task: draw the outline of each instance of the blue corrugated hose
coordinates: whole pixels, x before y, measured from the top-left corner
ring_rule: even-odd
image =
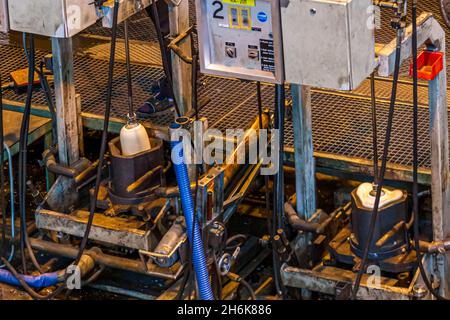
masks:
[[[52,273],[48,273],[42,274],[38,276],[34,276],[22,275],[23,279],[30,287],[37,288],[43,288],[55,285],[59,282],[58,275],[57,271]],[[4,269],[0,269],[0,282],[5,283],[16,286],[21,286],[19,280],[10,272]]]
[[[197,221],[193,222],[194,211],[194,207],[187,167],[184,158],[184,154],[181,141],[177,140],[171,142],[173,152],[172,153],[174,168],[179,189],[182,207],[186,222],[188,237],[192,247],[192,256],[199,292],[199,296],[201,300],[214,300],[212,289],[209,280],[209,276],[199,227]],[[180,127],[176,124],[171,126],[171,129],[176,129]]]

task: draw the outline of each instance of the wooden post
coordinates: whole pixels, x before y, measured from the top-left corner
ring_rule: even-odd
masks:
[[[73,64],[73,55],[72,38],[52,38],[53,66],[54,80],[56,103],[58,143],[59,159],[60,163],[66,165],[71,165],[79,159],[79,141],[77,107],[74,83]]]
[[[191,66],[182,61],[175,53],[171,52],[172,62],[172,78],[175,98],[179,106],[180,111],[182,115],[186,114],[192,108],[191,103],[192,89],[191,78]],[[177,6],[170,4],[169,5],[170,37],[174,38],[189,28],[189,2],[186,0],[181,0],[180,4]],[[184,42],[180,44],[181,49],[187,54],[191,54],[189,37]]]

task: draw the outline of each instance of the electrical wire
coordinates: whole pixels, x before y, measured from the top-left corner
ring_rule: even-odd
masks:
[[[377,185],[374,206],[369,225],[369,231],[361,262],[352,292],[351,298],[355,301],[360,285],[361,281],[367,265],[370,247],[373,237],[378,215],[379,207],[387,164],[391,135],[396,100],[397,92],[397,87],[401,61],[401,46],[403,35],[403,29],[399,28],[397,31],[396,45],[395,62],[394,74],[393,79],[391,95],[387,126],[381,167]]]
[[[285,110],[285,91],[284,84],[277,84],[275,87],[276,112],[275,113],[275,130],[278,130],[279,138],[279,150],[274,151],[278,153],[279,161],[274,183],[274,193],[271,238],[273,242],[276,230],[282,228],[283,222],[284,188],[283,156],[284,146],[284,132]],[[274,274],[274,278],[277,291],[283,298],[287,298],[286,288],[281,284],[280,277],[281,279],[280,270],[280,261],[277,250],[276,250],[274,245],[272,245],[272,251]]]
[[[124,39],[125,45],[126,67],[127,78],[128,100],[128,118],[131,119],[135,119],[133,96],[132,80],[131,67],[130,55],[129,38],[128,20],[127,18],[124,22]]]
[[[1,257],[5,257],[7,253],[6,234],[6,210],[4,190],[4,170],[3,166],[4,160],[4,139],[3,116],[3,91],[0,87],[0,167],[1,165],[0,172],[0,197],[2,220],[2,231],[1,229],[2,240]],[[2,78],[0,73],[0,83],[2,83]],[[14,239],[14,237],[11,238]]]
[[[41,87],[44,92],[44,93],[50,113],[52,120],[52,131],[53,145],[57,144],[58,135],[57,137],[57,117],[55,107],[53,103],[53,101],[50,87],[47,78],[44,73],[44,64],[41,60],[40,65],[38,70],[36,70],[40,80]]]
[[[13,170],[12,155],[10,150],[7,144],[3,142],[4,150],[6,151],[8,158],[9,181],[10,187],[10,203],[11,217],[10,221],[11,227],[11,239],[15,238],[15,218],[14,195],[14,175]],[[11,242],[10,256],[9,254],[8,261],[10,262],[14,259],[15,251],[15,247],[13,239]],[[0,268],[4,268],[5,266],[3,263]],[[5,222],[3,222],[4,229],[6,227]],[[3,182],[1,188],[4,188]],[[6,245],[6,240],[5,243]]]
[[[256,294],[254,290],[251,286],[245,279],[241,278],[240,278],[239,282],[242,286],[246,288],[250,295],[250,299],[253,300],[257,300]]]
[[[157,0],[152,0],[151,6],[155,24],[154,22],[160,48],[163,65],[163,69],[170,89],[172,94],[174,106],[177,114],[177,116],[182,116],[175,96],[174,91],[171,72],[170,70],[166,47],[164,43],[164,38],[161,29],[159,14],[157,8],[156,4]]]
[[[73,265],[77,266],[79,263],[83,255],[86,248],[93,221],[95,209],[97,202],[97,198],[101,181],[103,162],[106,151],[106,146],[108,130],[112,99],[112,92],[115,58],[118,20],[118,14],[120,2],[119,0],[115,0],[114,4],[113,23],[111,45],[109,66],[108,75],[108,86],[102,138],[99,161],[99,165],[97,170],[96,181],[94,192],[94,197],[90,205],[90,212],[87,225],[79,248],[79,251]],[[44,296],[37,293],[29,286],[15,269],[6,259],[2,258],[2,260],[11,273],[17,278],[22,286],[33,299],[40,300],[45,300],[52,299],[61,293],[65,288],[65,283],[69,276],[69,274],[65,273],[63,284],[50,294]],[[26,226],[25,228],[25,232],[21,231],[21,235],[26,234]]]
[[[417,36],[417,0],[412,0],[412,45],[413,67],[413,203],[414,225],[414,247],[416,252],[417,262],[423,281],[430,292],[437,300],[447,300],[446,298],[440,295],[432,285],[426,274],[422,261],[422,256],[420,252],[419,240],[419,207],[418,184],[418,72],[417,57],[418,53]]]
[[[378,186],[378,159],[379,161],[378,153],[378,149],[377,126],[377,114],[376,93],[375,76],[375,72],[373,72],[370,79],[371,95],[372,122],[372,126],[373,148],[373,159],[374,181],[374,187]]]
[[[269,234],[271,234],[272,226],[271,220],[270,203],[269,177],[270,176],[266,175],[264,177],[265,199],[265,212],[267,217],[267,221]],[[258,111],[259,119],[259,129],[262,130],[263,128],[263,106],[261,88],[261,82],[257,81],[259,82],[256,82],[257,96]],[[263,145],[260,140],[259,148],[263,148]]]
[[[25,253],[25,249],[30,247],[27,245],[26,216],[26,199],[27,159],[28,136],[29,122],[31,111],[35,65],[35,54],[34,39],[33,35],[30,35],[30,48],[27,50],[26,33],[24,36],[24,48],[28,61],[28,78],[27,93],[25,105],[20,132],[19,147],[19,175],[18,179],[20,223],[21,230],[20,235],[20,246],[22,262],[23,273],[27,274],[26,258]],[[30,257],[34,255],[32,249],[29,253]],[[33,259],[33,264],[37,260]],[[39,266],[36,266],[39,271]]]

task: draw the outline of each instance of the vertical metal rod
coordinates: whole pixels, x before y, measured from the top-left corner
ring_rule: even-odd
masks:
[[[450,236],[450,210],[449,205],[450,201],[449,178],[448,136],[448,124],[447,103],[445,94],[446,90],[446,74],[444,70],[433,80],[429,82],[429,105],[431,140],[432,181],[433,234],[434,241],[441,241]],[[440,294],[447,297],[450,293],[450,282],[449,278],[450,268],[450,257],[447,255],[437,255],[436,259],[441,279]]]
[[[309,87],[297,85],[291,85],[292,103],[292,118],[294,134],[294,148],[297,203],[296,209],[298,214],[302,219],[307,220],[313,215],[316,210],[315,169],[313,150],[312,129],[312,117],[310,101],[310,91]]]

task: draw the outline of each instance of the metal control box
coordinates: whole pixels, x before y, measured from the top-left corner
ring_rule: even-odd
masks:
[[[64,38],[72,37],[93,24],[97,21],[97,14],[94,1],[82,0],[8,0],[10,23],[11,30],[42,35],[51,37]]]
[[[4,32],[4,33],[8,32],[9,28],[8,6],[7,1],[7,0],[0,0],[0,32]]]
[[[281,12],[283,35],[284,56],[286,75],[286,82],[342,90],[351,90],[359,86],[364,79],[371,74],[375,66],[375,47],[373,21],[374,15],[373,11],[372,0],[283,0],[281,7]]]
[[[282,49],[279,10],[279,0],[196,0],[197,20],[199,39],[199,48],[201,71],[208,74],[274,83],[282,83],[283,77]]]

